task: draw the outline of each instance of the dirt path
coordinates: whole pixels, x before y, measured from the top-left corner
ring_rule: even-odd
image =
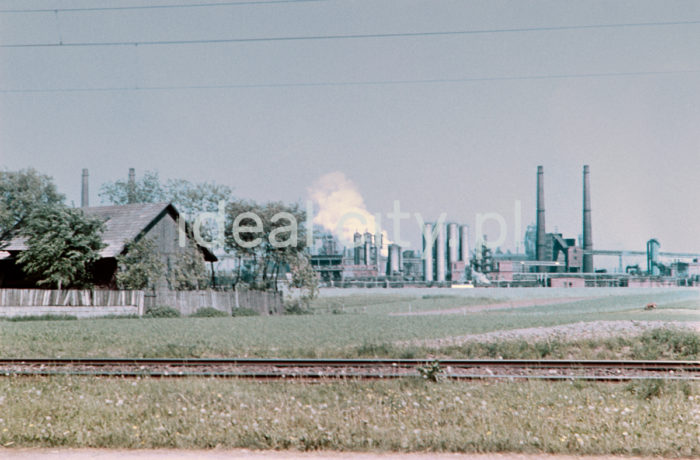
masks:
[[[565,298],[551,298],[533,299],[513,300],[506,302],[458,307],[447,309],[440,309],[412,312],[396,312],[388,314],[391,316],[423,316],[434,315],[463,314],[469,312],[479,312],[489,310],[507,309],[549,305],[554,304],[562,304],[571,303],[586,299],[595,299],[595,297],[569,297]]]
[[[641,457],[551,455],[543,454],[514,454],[506,453],[484,454],[417,453],[372,453],[326,452],[268,451],[253,451],[241,449],[231,450],[172,450],[168,449],[148,450],[69,449],[0,449],[0,458],[11,460],[92,460],[120,460],[124,459],[143,460],[157,460],[174,459],[193,460],[197,459],[208,460],[238,459],[251,460],[347,460],[351,459],[368,460],[428,460],[432,459],[445,460],[570,460],[576,459],[599,460],[641,460]]]

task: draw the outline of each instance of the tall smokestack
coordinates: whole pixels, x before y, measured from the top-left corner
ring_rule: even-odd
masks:
[[[127,200],[129,204],[136,202],[135,191],[135,168],[129,168],[128,185],[127,196]]]
[[[583,170],[583,248],[585,251],[589,251],[593,250],[591,215],[590,182],[590,174],[589,165],[584,165]],[[592,254],[584,254],[583,259],[583,272],[589,273],[594,271],[593,256]]]
[[[82,178],[81,201],[81,207],[85,208],[89,206],[89,174],[88,169],[82,169]]]
[[[543,166],[538,166],[537,175],[537,205],[536,228],[536,257],[538,261],[544,261],[546,252],[545,214],[544,197]]]

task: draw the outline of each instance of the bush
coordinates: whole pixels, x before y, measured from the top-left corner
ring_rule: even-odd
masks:
[[[627,390],[641,399],[649,400],[650,399],[661,396],[665,385],[665,381],[661,379],[651,379],[647,380],[642,380],[631,383],[627,386]]]
[[[655,329],[650,331],[645,332],[640,338],[641,343],[635,346],[633,352],[635,359],[662,359],[670,354],[676,359],[696,360],[700,352],[700,337],[697,333],[689,331],[683,331],[668,329]]]
[[[255,310],[248,308],[240,307],[238,308],[234,308],[232,311],[232,316],[236,317],[249,316],[258,316],[261,314]]]
[[[205,307],[197,310],[194,314],[190,315],[192,317],[225,317],[229,315],[225,312],[212,307]]]
[[[163,306],[156,306],[154,307],[148,307],[145,312],[144,317],[151,318],[169,318],[182,317],[179,311],[171,307]]]
[[[298,315],[311,314],[310,310],[304,306],[302,304],[298,299],[294,299],[286,302],[284,306],[285,310],[284,314],[291,315]]]
[[[425,366],[418,367],[418,370],[422,378],[428,381],[435,382],[439,382],[441,378],[443,371],[438,361],[434,359],[434,361],[426,363]]]
[[[7,321],[15,322],[24,321],[49,321],[72,320],[78,320],[77,316],[71,315],[67,315],[47,314],[42,315],[32,315],[11,317],[3,318]]]

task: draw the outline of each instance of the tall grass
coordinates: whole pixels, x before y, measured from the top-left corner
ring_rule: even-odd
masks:
[[[433,382],[418,380],[305,384],[299,383],[266,383],[212,379],[156,380],[122,380],[59,377],[55,378],[0,379],[0,445],[15,447],[175,448],[230,448],[363,451],[498,452],[556,453],[580,455],[700,456],[697,428],[699,385],[669,383],[637,390],[614,384],[522,382],[473,383]]]

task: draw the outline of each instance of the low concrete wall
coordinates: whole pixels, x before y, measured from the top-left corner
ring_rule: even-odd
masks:
[[[139,308],[136,306],[105,306],[91,307],[69,306],[2,306],[0,309],[0,317],[13,317],[50,315],[68,315],[80,318],[93,318],[112,315],[139,315]]]

